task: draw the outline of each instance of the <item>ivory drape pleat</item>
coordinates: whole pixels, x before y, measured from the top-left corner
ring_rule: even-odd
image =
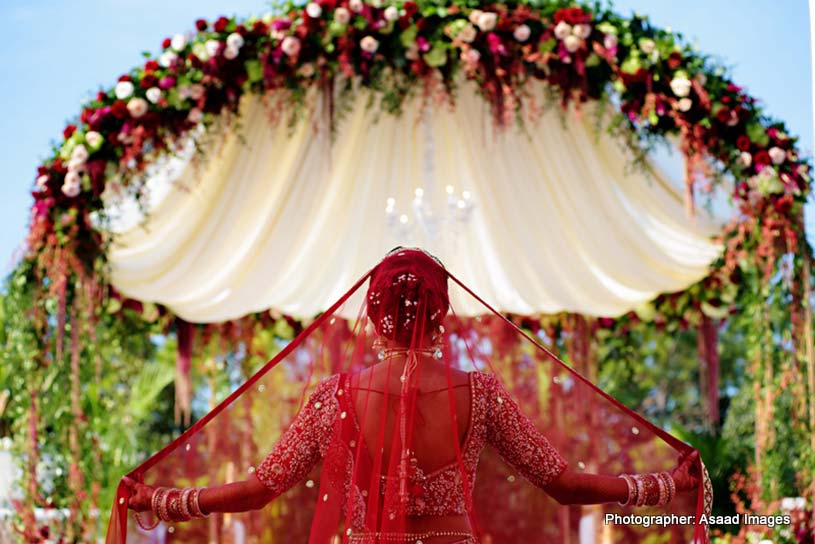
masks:
[[[465,84],[454,109],[436,107],[432,116],[436,184],[422,183],[426,134],[418,120],[419,103],[411,102],[402,117],[381,116],[375,123],[362,98],[342,122],[332,145],[325,130],[315,130],[316,120],[290,129],[283,123],[272,125],[260,100],[251,98],[243,102],[241,128],[226,135],[203,164],[176,159],[158,167],[150,185],[154,191],[147,222],[126,202],[108,206],[120,218],[112,225],[118,236],[108,255],[115,287],[135,299],[164,303],[184,319],[195,322],[217,322],[272,308],[304,318],[325,309],[389,249],[400,242],[430,246],[461,279],[500,310],[524,314],[573,311],[591,315],[617,315],[645,303],[659,293],[680,290],[704,277],[721,248],[710,240],[719,224],[702,212],[692,219],[685,214],[680,188],[656,169],[631,171],[630,162],[610,136],[596,134],[588,119],[551,112],[526,131],[493,132],[484,102]],[[469,222],[443,224],[444,238],[403,240],[386,223],[385,200],[392,195],[406,212],[416,186],[424,184],[443,208],[443,185],[471,190],[476,206]]]

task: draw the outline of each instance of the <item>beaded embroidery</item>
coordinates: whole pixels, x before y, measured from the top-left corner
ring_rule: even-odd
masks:
[[[508,464],[534,485],[544,487],[566,469],[567,463],[559,453],[524,414],[495,376],[479,372],[471,372],[470,377],[471,411],[469,424],[461,453],[468,487],[472,489],[480,455],[486,445],[492,446]],[[335,421],[344,413],[358,426],[348,387],[348,380],[344,380],[344,389],[339,389],[340,375],[335,375],[321,382],[274,449],[258,467],[255,473],[260,481],[277,495],[284,492],[306,476],[324,456],[329,446]],[[467,512],[467,504],[471,499],[467,494],[458,464],[454,462],[429,473],[425,473],[416,464],[412,464],[410,483],[411,492],[407,508],[407,516],[421,516],[460,515]],[[354,485],[356,502],[360,502],[363,496]],[[352,466],[347,466],[346,477],[351,478]],[[349,453],[356,445],[346,444]],[[351,488],[348,480],[346,490]]]

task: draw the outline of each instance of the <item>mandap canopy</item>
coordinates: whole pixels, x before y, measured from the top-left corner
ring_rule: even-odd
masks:
[[[284,6],[264,18],[197,20],[193,32],[166,39],[160,51],[91,99],[37,172],[26,254],[10,277],[6,296],[0,432],[11,435],[23,466],[14,527],[34,542],[50,531],[82,542],[98,534],[118,477],[207,411],[343,293],[391,247],[415,242],[435,251],[467,285],[589,378],[631,398],[645,413],[660,416],[700,402],[705,410],[691,417],[703,456],[721,454],[716,437],[728,432],[744,440],[736,471],[713,473],[727,492],[726,477],[733,475],[736,508],[776,508],[782,496],[811,495],[813,458],[805,453],[815,426],[815,361],[811,333],[810,249],[804,238],[802,212],[810,184],[810,165],[796,150],[796,140],[721,69],[675,35],[638,16],[624,18],[604,7],[558,2],[324,1]],[[678,149],[686,164],[679,184],[656,166],[649,152],[663,143]],[[689,373],[676,362],[689,337],[698,363]],[[671,379],[689,382],[690,391],[669,400],[661,396]],[[720,408],[739,405],[743,418],[722,424]],[[453,301],[462,316],[479,314],[479,306]],[[652,378],[631,375],[631,360]]]

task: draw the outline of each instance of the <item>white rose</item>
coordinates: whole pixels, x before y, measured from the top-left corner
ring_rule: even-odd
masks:
[[[778,147],[774,146],[769,149],[768,153],[774,165],[778,165],[782,164],[786,158],[786,152],[782,149]]]
[[[220,43],[218,40],[210,39],[204,43],[207,54],[211,57],[215,56],[217,54],[220,47]]]
[[[322,14],[322,7],[318,3],[314,2],[310,2],[306,7],[306,12],[309,17],[314,18],[319,18]]]
[[[614,34],[606,34],[604,38],[604,47],[607,49],[611,49],[617,46],[618,42],[618,37]]]
[[[396,21],[399,17],[399,11],[397,7],[393,6],[389,6],[384,12],[384,17],[386,20],[391,22]]]
[[[334,16],[336,22],[345,25],[350,21],[351,17],[351,13],[346,7],[340,7],[336,9]]]
[[[358,13],[362,11],[364,6],[363,1],[361,0],[349,0],[349,7],[353,12]]]
[[[483,31],[489,31],[495,28],[497,21],[497,14],[493,12],[482,12],[478,18],[476,25]]]
[[[228,47],[232,47],[236,49],[240,49],[246,43],[242,35],[236,32],[233,32],[227,37],[226,42]]]
[[[557,39],[564,40],[568,36],[572,34],[572,28],[569,24],[564,21],[560,21],[556,26],[554,30],[554,33]]]
[[[189,87],[189,96],[194,100],[198,100],[204,96],[205,90],[204,86],[200,84],[194,84]]]
[[[477,32],[476,28],[471,23],[467,23],[458,34],[457,38],[466,43],[471,43],[476,38]]]
[[[171,51],[166,51],[160,55],[158,61],[161,66],[165,68],[169,67],[175,62],[179,55]]]
[[[228,46],[224,49],[223,53],[224,57],[228,60],[232,60],[238,57],[239,53],[239,49],[229,46]]]
[[[85,136],[86,141],[91,148],[97,149],[101,145],[103,141],[103,137],[99,132],[93,131],[89,131]]]
[[[588,39],[591,34],[592,30],[591,25],[587,24],[578,24],[573,27],[572,32],[573,34],[582,39]]]
[[[679,100],[677,105],[679,110],[683,112],[686,112],[690,110],[693,104],[692,100],[690,98],[684,97]]]
[[[50,178],[47,174],[43,174],[37,178],[35,183],[38,188],[41,189],[45,189]]]
[[[74,158],[72,158],[68,161],[67,166],[70,171],[79,171],[84,170],[85,162]]]
[[[670,87],[674,94],[678,97],[686,97],[690,94],[691,86],[692,88],[691,82],[688,78],[683,76],[679,76],[672,79],[670,83]]]
[[[370,53],[375,53],[379,46],[379,42],[371,36],[365,36],[360,42],[360,46],[363,51]]]
[[[81,179],[80,175],[77,171],[73,170],[69,170],[66,174],[64,180],[64,184],[73,185],[81,185]]]
[[[171,48],[178,52],[182,51],[187,45],[187,38],[182,34],[176,34],[171,40]]]
[[[202,62],[206,62],[210,57],[205,45],[202,43],[195,43],[193,46],[192,51],[195,56],[199,58]]]
[[[156,87],[150,87],[146,92],[146,97],[151,103],[156,104],[160,99],[162,95],[161,90]]]
[[[134,86],[132,82],[128,81],[121,81],[116,84],[114,91],[115,94],[118,99],[123,100],[129,98],[133,94],[134,90]]]
[[[639,44],[640,48],[644,53],[649,54],[653,53],[656,47],[656,43],[650,39],[642,39]]]
[[[87,150],[84,145],[80,144],[74,147],[71,154],[71,161],[76,161],[79,165],[83,164],[88,160],[89,154]]]
[[[737,160],[738,164],[746,168],[752,164],[752,155],[748,152],[745,151],[740,153],[739,157]]]
[[[75,172],[69,172],[66,176],[65,180],[61,188],[62,192],[68,197],[71,198],[75,197],[79,195],[81,191],[81,183],[79,180],[79,175]],[[72,173],[77,179],[77,181],[72,183],[68,181]]]
[[[285,54],[291,57],[297,56],[301,48],[301,44],[299,39],[293,36],[288,36],[283,39],[281,46],[282,49]]]
[[[475,25],[478,23],[479,18],[483,12],[484,11],[477,9],[475,9],[470,12],[469,19],[470,22]]]
[[[203,113],[201,109],[197,108],[192,108],[188,114],[188,120],[194,123],[200,123],[203,117]]]
[[[127,108],[130,114],[134,118],[139,118],[145,114],[148,109],[148,105],[147,101],[140,97],[136,97],[131,99],[127,104]]]
[[[579,49],[583,43],[583,40],[574,35],[568,35],[563,41],[566,48],[570,53],[573,53]]]
[[[479,62],[481,55],[479,51],[475,49],[471,48],[463,52],[462,55],[463,60],[471,64],[475,64]]]
[[[516,40],[520,42],[524,42],[528,40],[531,34],[531,30],[529,26],[525,24],[521,24],[514,30],[513,35]]]

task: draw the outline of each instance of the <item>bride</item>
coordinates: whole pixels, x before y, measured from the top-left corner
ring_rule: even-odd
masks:
[[[173,488],[144,484],[138,471],[123,479],[127,507],[138,513],[150,512],[165,523],[190,521],[216,514],[258,511],[305,479],[321,464],[308,542],[448,544],[486,542],[498,535],[521,534],[490,529],[490,525],[518,523],[510,510],[533,512],[540,507],[540,526],[555,518],[543,515],[559,505],[584,505],[608,503],[665,510],[673,500],[700,489],[701,463],[695,450],[660,443],[657,429],[651,441],[658,444],[621,462],[620,442],[588,437],[575,418],[570,429],[551,424],[555,417],[533,405],[528,411],[490,367],[499,355],[484,356],[482,347],[451,310],[450,275],[438,259],[421,250],[397,247],[368,274],[369,285],[359,320],[362,325],[341,356],[350,362],[345,369],[319,381],[277,443],[246,479],[221,485]],[[520,504],[506,505],[496,493],[479,490],[475,476],[488,445],[512,469],[559,504],[524,494]],[[574,374],[571,389],[550,387],[549,407],[554,405],[555,392],[578,394],[586,408],[610,402]],[[664,470],[616,475],[591,473],[585,466],[646,466],[649,461]],[[655,461],[667,452],[679,456],[673,467]],[[535,421],[550,421],[551,431],[544,435]],[[576,435],[583,436],[581,446],[564,449]],[[570,532],[569,521],[548,530]],[[520,331],[506,327],[506,331],[523,342]],[[605,408],[593,410],[595,415],[625,408]],[[538,527],[538,542],[550,541]],[[571,408],[561,401],[558,410]],[[631,449],[639,447],[635,436]],[[372,342],[358,340],[368,335]]]

